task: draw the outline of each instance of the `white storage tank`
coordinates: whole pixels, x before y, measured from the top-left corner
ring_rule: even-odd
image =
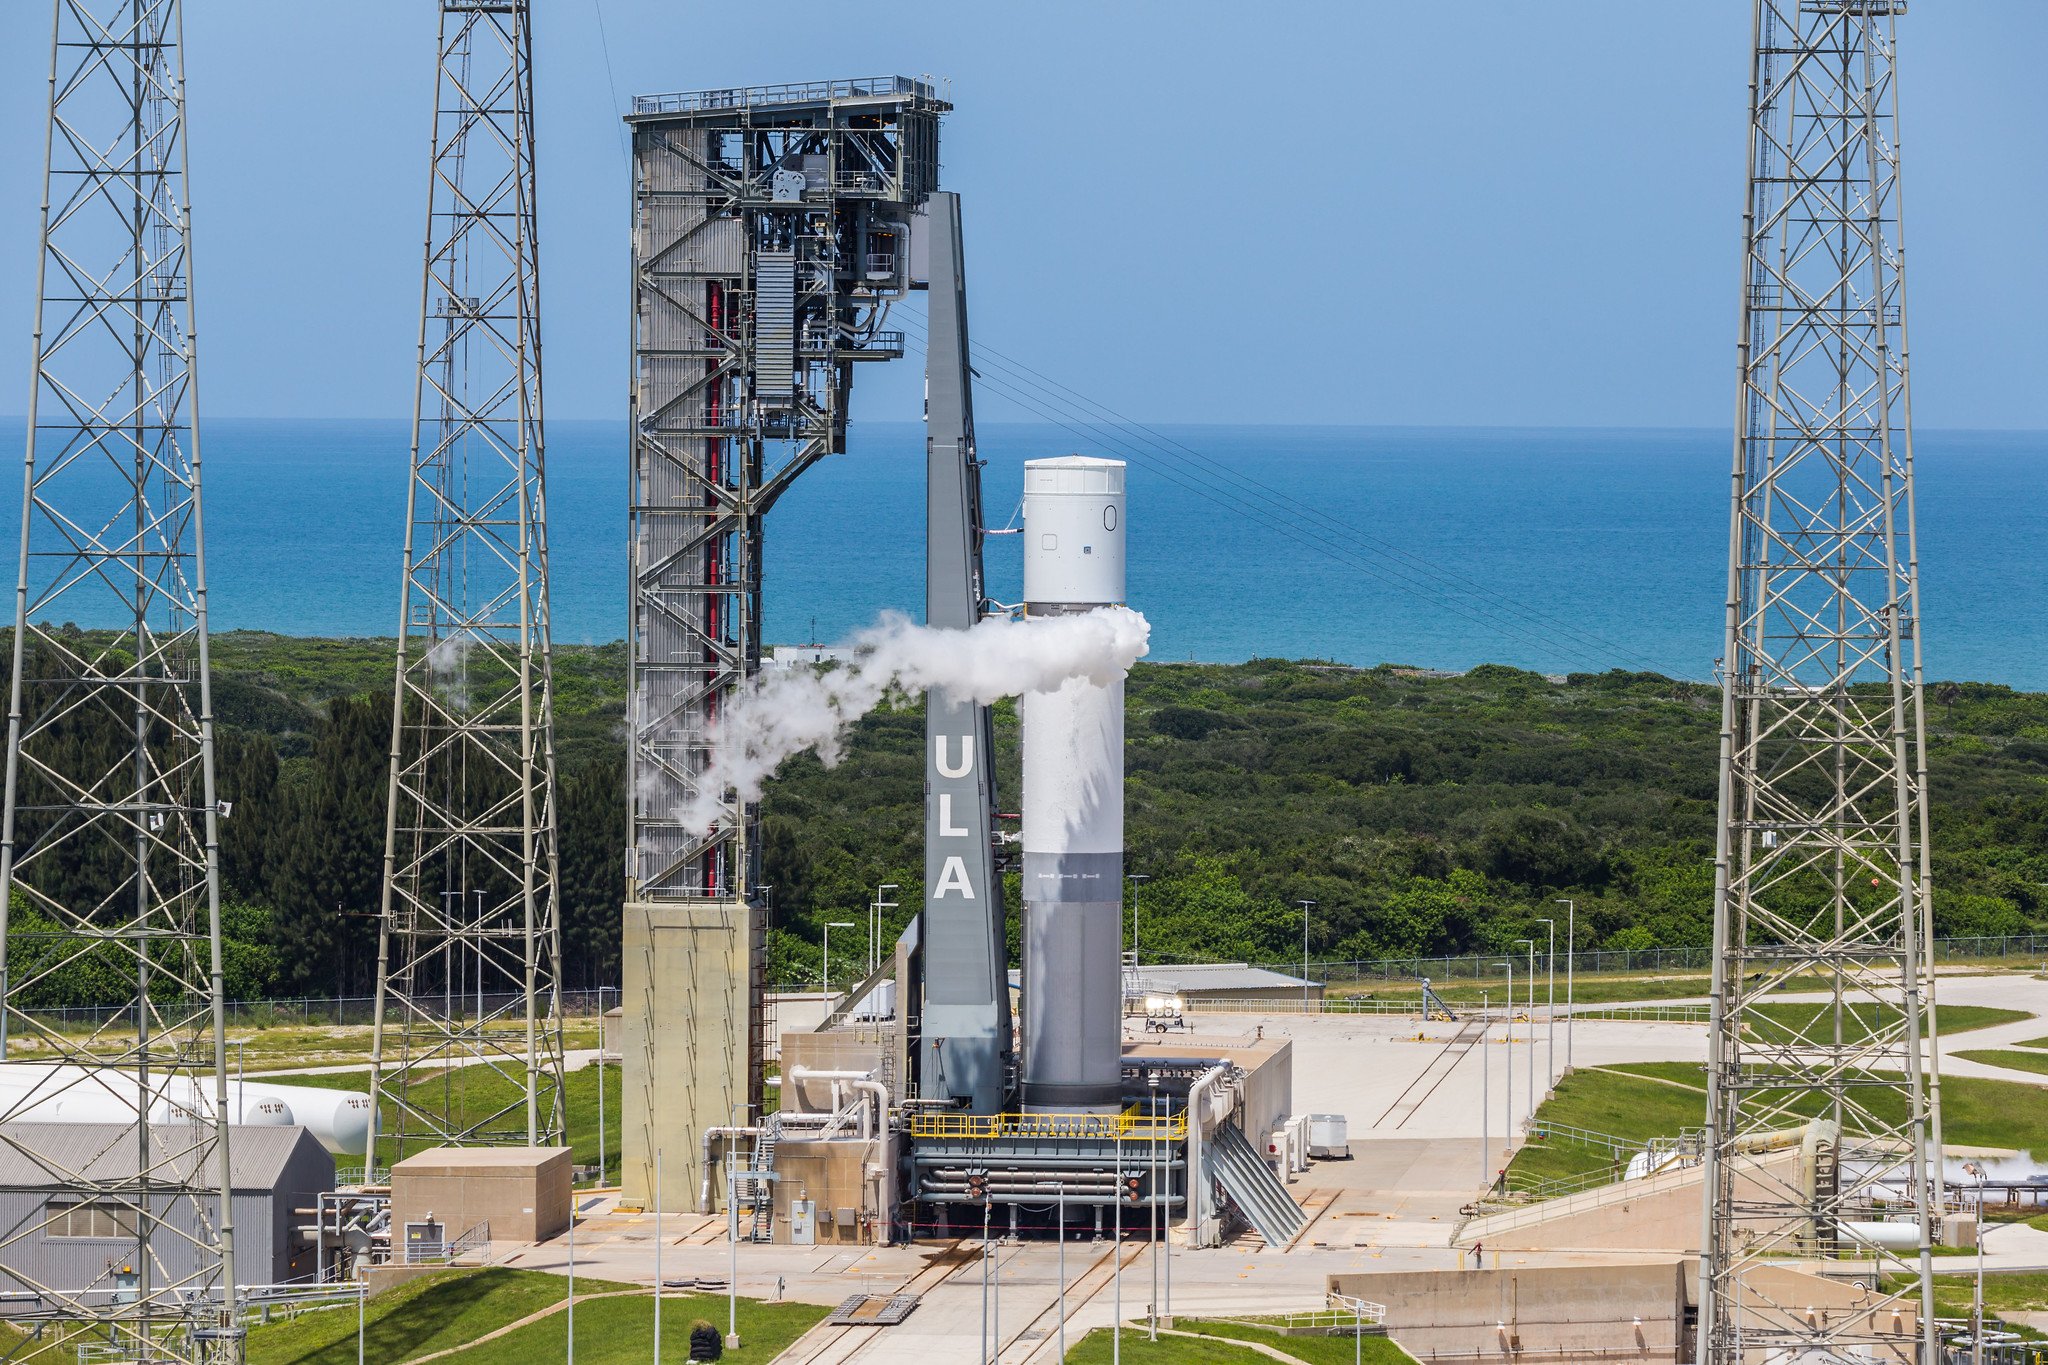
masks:
[[[1105,687],[1075,678],[1053,693],[1029,692],[1020,699],[1024,926],[1022,1078],[1025,1106],[1035,1110],[1114,1110],[1121,1102],[1124,690],[1121,682]],[[1023,499],[1025,613],[1031,617],[1073,614],[1125,603],[1125,465],[1119,461],[1070,455],[1026,462]]]

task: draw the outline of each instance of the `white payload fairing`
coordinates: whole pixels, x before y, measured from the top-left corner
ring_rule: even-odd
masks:
[[[1023,1100],[1029,1109],[1097,1111],[1120,1107],[1122,1014],[1121,941],[1124,829],[1124,686],[1073,679],[1053,693],[1027,693],[1019,702],[1022,758],[1023,926]],[[1125,602],[1125,463],[1079,455],[1026,462],[1024,489],[1024,597],[1027,616],[1069,615]]]

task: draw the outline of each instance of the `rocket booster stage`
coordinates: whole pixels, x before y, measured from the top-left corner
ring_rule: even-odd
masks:
[[[1021,698],[1023,889],[1023,1096],[1026,1107],[1041,1110],[1113,1110],[1120,1105],[1122,1016],[1121,939],[1124,831],[1124,690],[1121,681],[1104,688],[1076,678],[1053,693],[1030,693]],[[1024,490],[1024,598],[1029,617],[1081,612],[1125,602],[1125,465],[1121,461],[1073,456],[1026,462]]]

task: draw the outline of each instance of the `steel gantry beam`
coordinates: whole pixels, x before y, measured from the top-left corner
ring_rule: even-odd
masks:
[[[555,1144],[563,1132],[556,782],[554,760],[533,111],[532,34],[527,0],[441,0],[438,73],[394,706],[371,1093],[389,1100],[394,1131],[372,1141],[369,1160],[434,1145]]]
[[[1728,582],[1699,1357],[1715,1365],[1793,1354],[1935,1360],[1929,1253],[1939,1135],[1932,1041],[1932,976],[1923,949],[1929,922],[1927,828],[1895,62],[1896,0],[1755,0],[1750,152]],[[1818,1310],[1782,1269],[1787,1256],[1872,1261],[1872,1293],[1854,1309]]]
[[[27,1042],[43,1068],[0,1090],[0,1140],[46,1173],[32,1210],[0,1228],[0,1316],[28,1333],[12,1339],[7,1358],[230,1362],[242,1358],[235,1320],[218,871],[218,824],[201,509],[183,49],[179,0],[57,0],[54,11],[48,132],[0,852],[0,1055]],[[83,1036],[43,1012],[82,976],[129,993],[129,1005]],[[85,1284],[45,1273],[44,1237],[76,1235],[80,1224],[105,1238],[106,1268]],[[125,1116],[84,1145],[37,1142],[24,1118],[47,1118],[60,1103]]]
[[[889,303],[909,288],[913,212],[937,185],[937,125],[946,105],[928,82],[890,76],[637,98],[633,113],[633,320],[628,884],[622,939],[624,1181],[629,1197],[693,1207],[698,1190],[699,1135],[759,1103],[771,1021],[766,1008],[765,926],[755,808],[728,790],[704,790],[714,730],[740,685],[759,668],[764,517],[803,472],[843,446],[854,364],[902,355],[902,333],[882,329]],[[664,1192],[653,1191],[655,1160],[665,1147]]]

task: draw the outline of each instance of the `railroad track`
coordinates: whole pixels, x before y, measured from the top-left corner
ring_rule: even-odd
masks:
[[[1059,1302],[1056,1296],[1054,1301],[999,1345],[995,1365],[1051,1365],[1057,1361]],[[1114,1272],[1113,1257],[1122,1250],[1122,1267],[1127,1270],[1150,1250],[1148,1241],[1111,1246],[1096,1255],[1087,1267],[1067,1287],[1066,1298],[1070,1312],[1084,1306],[1110,1285]],[[1070,1347],[1079,1341],[1081,1334],[1075,1333],[1068,1342]]]
[[[1443,1046],[1422,1073],[1411,1082],[1373,1124],[1373,1128],[1402,1128],[1453,1072],[1459,1063],[1484,1037],[1485,1020],[1467,1019],[1461,1023],[1457,1031]]]
[[[881,1333],[887,1331],[887,1327],[831,1326],[821,1323],[777,1357],[773,1365],[840,1365],[852,1359]],[[975,1250],[968,1250],[966,1239],[955,1239],[934,1253],[925,1267],[903,1284],[887,1293],[921,1295],[932,1290],[960,1271],[980,1264],[978,1241]]]

